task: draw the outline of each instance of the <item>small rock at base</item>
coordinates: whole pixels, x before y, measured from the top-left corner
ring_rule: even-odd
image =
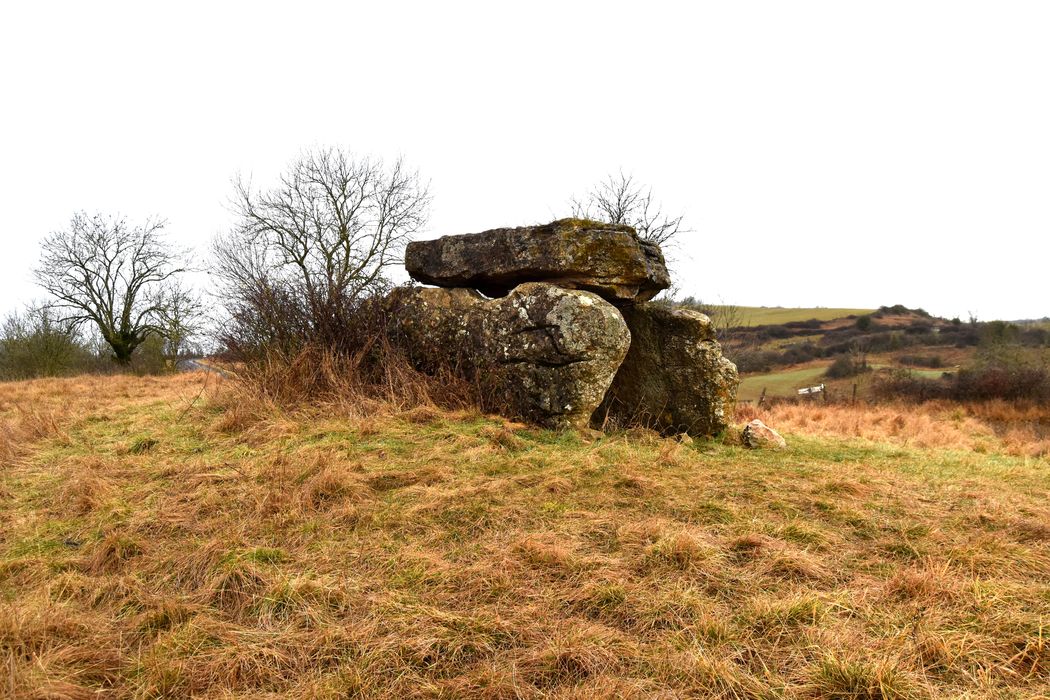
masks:
[[[744,446],[751,449],[783,449],[787,447],[786,441],[778,432],[766,425],[760,419],[755,419],[745,426],[742,432],[741,438]]]

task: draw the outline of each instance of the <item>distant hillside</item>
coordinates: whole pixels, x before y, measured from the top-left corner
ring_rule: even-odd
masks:
[[[689,307],[686,299],[684,306],[710,314],[726,356],[735,363],[743,378],[738,397],[742,401],[757,400],[759,396],[794,397],[798,388],[826,383],[830,392],[870,398],[876,394],[877,379],[898,381],[886,395],[900,397],[905,390],[923,396],[945,395],[947,391],[998,398],[1042,396],[1047,380],[1044,368],[1050,360],[1050,325],[1039,321],[1017,323],[937,318],[921,308],[911,309],[902,305],[882,306],[877,309],[750,307],[696,305]],[[981,347],[995,368],[984,368],[979,382],[971,372],[966,388],[954,380],[964,368],[973,369]],[[900,385],[902,370],[912,383]]]
[[[706,305],[718,315],[733,314],[738,320],[733,324],[741,326],[774,325],[811,320],[828,321],[874,313],[876,309],[835,308],[817,307],[806,308],[733,306],[729,305]]]

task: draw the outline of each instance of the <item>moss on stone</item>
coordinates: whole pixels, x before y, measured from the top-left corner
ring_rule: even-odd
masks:
[[[592,229],[625,232],[637,235],[636,231],[633,227],[623,224],[616,224],[581,218],[570,217],[553,221],[549,224],[540,228],[548,228],[553,231],[566,230],[571,230],[575,231],[579,230]]]

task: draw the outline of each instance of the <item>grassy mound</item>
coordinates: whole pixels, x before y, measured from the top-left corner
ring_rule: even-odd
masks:
[[[349,418],[337,405],[291,414],[245,400],[212,376],[188,375],[164,379],[102,378],[0,384],[0,691],[16,697],[450,697],[620,697],[828,698],[1031,697],[1050,691],[1050,462],[1044,459],[791,435],[788,452],[748,452],[725,441],[682,444],[641,431],[590,441],[574,434],[546,433],[471,412],[449,413],[426,408]]]

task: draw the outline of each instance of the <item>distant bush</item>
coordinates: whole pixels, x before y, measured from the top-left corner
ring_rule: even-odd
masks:
[[[768,372],[780,362],[780,354],[775,352],[751,349],[734,351],[727,349],[726,354],[736,365],[739,372],[744,373]]]
[[[1031,347],[1044,347],[1050,344],[1050,332],[1046,328],[1034,327],[1029,328],[1023,328],[1019,333],[1018,342],[1023,345]]]
[[[907,370],[897,370],[878,378],[873,385],[873,391],[878,398],[920,401],[939,399],[947,399],[959,401],[1012,400],[1032,400],[1042,402],[1050,401],[1050,372],[1040,367],[995,365],[963,369],[953,375],[946,374],[940,379],[929,379],[918,376]]]
[[[156,334],[150,334],[136,350],[132,356],[130,367],[133,373],[143,375],[162,374],[175,368],[166,354],[166,339]]]
[[[910,324],[904,329],[906,334],[913,335],[921,335],[919,334],[927,335],[931,333],[932,329],[932,325],[926,322],[916,321]]]
[[[807,362],[822,356],[822,352],[820,348],[812,343],[808,342],[786,348],[780,355],[780,364],[787,365]]]
[[[1015,324],[999,321],[993,321],[982,325],[981,336],[981,343],[984,345],[998,345],[1013,344],[1018,342],[1020,334],[1020,328]]]
[[[869,370],[867,362],[859,359],[851,355],[842,355],[835,360],[825,371],[825,376],[832,379],[844,378],[856,376]]]
[[[814,330],[822,328],[823,322],[817,319],[811,319],[803,321],[794,321],[783,324],[784,328],[795,329],[799,329]]]
[[[58,377],[89,373],[108,373],[129,370],[137,374],[158,374],[173,370],[173,365],[165,354],[165,338],[152,333],[133,351],[130,364],[125,366],[114,364],[111,360],[111,348],[107,343],[84,333],[73,323],[62,320],[46,306],[9,314],[0,327],[0,381],[21,380],[45,377]]]
[[[911,309],[901,304],[890,306],[881,306],[873,315],[877,317],[891,315],[905,315],[912,314],[925,317],[930,317],[930,314],[922,308]]]
[[[898,359],[901,364],[909,366],[924,367],[934,369],[945,367],[944,359],[938,355],[901,355]]]
[[[871,315],[858,316],[855,322],[856,329],[863,331],[867,331],[871,329],[873,322]]]
[[[95,368],[98,359],[91,353],[73,325],[58,320],[52,312],[45,308],[32,308],[22,313],[12,313],[6,318],[0,331],[0,379],[8,380],[69,375]]]
[[[1028,367],[1009,367],[995,366],[960,371],[955,378],[955,395],[959,400],[1014,399],[1050,400],[1050,374],[1044,368]]]

